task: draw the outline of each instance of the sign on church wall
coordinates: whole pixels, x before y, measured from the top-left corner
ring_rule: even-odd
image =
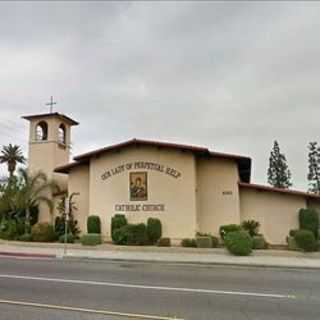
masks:
[[[141,169],[160,172],[169,176],[177,179],[181,177],[182,176],[181,172],[172,167],[165,165],[157,163],[144,161],[137,161],[135,162],[131,162],[119,165],[115,167],[105,170],[101,176],[102,181],[103,180],[107,180],[113,176],[123,173],[126,171],[137,170],[141,170]]]
[[[143,202],[141,203],[118,203],[114,205],[114,210],[117,212],[131,213],[138,212],[162,212],[166,210],[165,204],[161,203],[143,203],[149,200],[149,194],[148,171],[154,171],[162,173],[171,178],[178,179],[182,176],[181,172],[170,166],[159,163],[144,161],[137,161],[135,162],[130,162],[106,169],[101,175],[101,180],[106,181],[113,177],[129,171],[128,178],[128,189],[127,200],[134,202]],[[123,196],[126,197],[125,193]]]

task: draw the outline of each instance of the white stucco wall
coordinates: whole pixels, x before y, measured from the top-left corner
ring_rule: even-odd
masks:
[[[260,232],[265,236],[267,241],[272,244],[286,244],[286,237],[288,234],[290,229],[298,229],[299,225],[298,218],[298,210],[306,207],[306,198],[303,196],[273,192],[261,191],[240,187],[240,195],[241,221],[253,219],[261,223]]]
[[[117,213],[124,213],[130,223],[146,222],[148,217],[155,217],[161,219],[163,230],[163,236],[171,237],[173,239],[180,239],[186,237],[194,237],[196,230],[196,206],[195,187],[196,171],[194,155],[189,152],[183,152],[179,150],[150,147],[140,147],[132,146],[113,152],[109,152],[96,158],[91,158],[90,165],[90,197],[89,214],[98,214],[101,218],[103,233],[110,237],[110,229],[111,217]],[[118,174],[112,176],[105,180],[101,178],[104,172],[125,164],[136,162],[152,162],[175,169],[181,173],[181,177],[175,178],[163,172],[153,170],[139,169],[126,170]],[[134,171],[146,171],[148,175],[148,201],[130,201],[129,196],[129,172]],[[117,211],[115,207],[118,204],[133,204],[131,205],[159,204],[165,206],[165,210],[159,212],[151,211],[125,212]]]
[[[234,160],[230,160],[215,158],[199,158],[197,161],[197,197],[198,219],[198,230],[202,232],[211,233],[215,235],[219,235],[219,228],[221,225],[240,222],[239,192],[238,187],[238,182],[239,178],[237,165]]]
[[[73,201],[75,202],[77,209],[74,213],[75,219],[78,220],[78,225],[83,234],[87,232],[87,218],[89,214],[89,206],[90,202],[89,195],[90,194],[89,189],[89,165],[80,165],[72,170],[69,175],[68,188],[69,196],[73,193],[79,193],[79,195],[74,196]]]

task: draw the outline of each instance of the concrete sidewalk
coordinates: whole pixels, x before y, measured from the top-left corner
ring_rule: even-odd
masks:
[[[41,243],[6,241],[0,240],[0,256],[11,256],[53,258],[78,259],[100,259],[108,261],[154,262],[169,263],[178,263],[200,265],[223,265],[246,266],[273,267],[298,268],[307,268],[320,269],[320,252],[312,253],[306,253],[293,251],[279,250],[255,250],[251,256],[245,257],[239,257],[231,255],[223,248],[211,249],[204,249],[175,247],[165,248],[150,246],[139,247],[131,246],[116,246],[109,244],[104,244],[94,247],[85,247],[79,244],[68,244],[67,249],[67,254],[64,256],[63,244],[55,243]]]

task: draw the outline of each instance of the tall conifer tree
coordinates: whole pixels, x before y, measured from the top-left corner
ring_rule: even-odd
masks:
[[[291,173],[288,167],[286,158],[284,154],[280,152],[280,148],[278,142],[274,140],[274,144],[270,154],[269,163],[269,167],[267,172],[268,176],[268,183],[274,187],[279,188],[284,188],[282,189],[288,188],[292,186],[291,179]]]
[[[309,151],[308,158],[309,166],[308,164],[309,169],[308,176],[307,176],[309,183],[309,191],[313,193],[320,194],[320,147],[318,147],[317,142],[310,142],[308,146]]]

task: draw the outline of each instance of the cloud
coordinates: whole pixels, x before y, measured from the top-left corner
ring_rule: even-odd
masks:
[[[287,156],[296,188],[306,188],[307,154],[306,146],[309,140],[320,140],[318,127],[320,92],[318,88],[320,69],[320,45],[318,38],[320,27],[320,4],[308,2],[268,2],[260,3],[238,2],[23,2],[23,3],[0,3],[0,57],[2,64],[0,75],[0,124],[7,124],[0,127],[0,143],[16,142],[23,145],[26,151],[27,125],[19,118],[22,114],[46,112],[45,102],[53,94],[58,102],[57,109],[79,120],[82,124],[73,131],[74,154],[133,137],[167,140],[204,145],[216,150],[253,156],[255,182],[265,182],[269,153],[274,139],[278,139]],[[11,134],[10,129],[18,134]]]

